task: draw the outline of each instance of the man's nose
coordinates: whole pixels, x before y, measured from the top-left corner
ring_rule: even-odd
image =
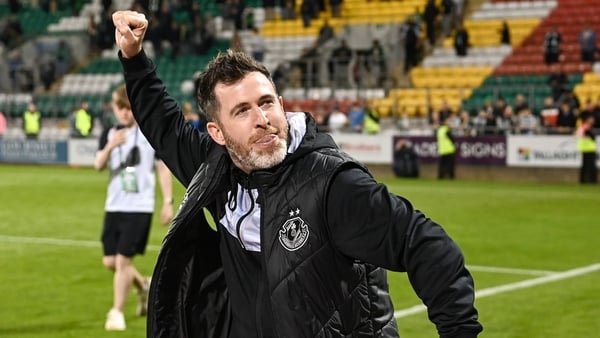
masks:
[[[256,123],[257,126],[265,126],[270,124],[270,122],[267,115],[267,111],[260,108],[261,107],[257,107],[253,110]]]

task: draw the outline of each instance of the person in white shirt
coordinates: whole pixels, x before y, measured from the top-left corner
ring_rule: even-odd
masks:
[[[163,201],[160,218],[162,225],[168,225],[173,215],[173,203],[171,173],[164,163],[155,157],[155,152],[140,130],[134,118],[124,84],[112,93],[112,107],[119,124],[106,130],[101,137],[96,155],[94,166],[98,171],[108,168],[110,173],[105,206],[105,215],[102,233],[103,254],[102,265],[114,272],[113,289],[113,305],[107,315],[105,330],[126,330],[126,325],[123,312],[128,292],[132,285],[136,288],[140,297],[136,315],[143,316],[147,313],[147,298],[151,278],[142,276],[133,263],[133,256],[144,253],[147,245],[155,202],[155,168],[158,174]]]

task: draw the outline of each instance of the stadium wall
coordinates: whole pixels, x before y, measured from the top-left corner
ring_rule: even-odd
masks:
[[[502,181],[560,182],[577,182],[581,158],[576,149],[576,139],[570,135],[504,135],[485,136],[457,137],[458,150],[456,175],[458,179]],[[430,136],[415,136],[383,133],[379,135],[345,134],[334,134],[333,137],[340,147],[358,160],[367,164],[377,176],[394,176],[391,168],[394,158],[394,144],[400,140],[409,140],[419,158],[420,169],[420,177],[435,178],[437,174],[437,146],[434,138]],[[26,140],[4,139],[0,141],[0,163],[61,164],[75,166],[93,166],[98,139],[72,139],[63,141],[47,140]]]

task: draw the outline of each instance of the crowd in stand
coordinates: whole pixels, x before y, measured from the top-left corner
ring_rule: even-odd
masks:
[[[541,133],[572,133],[578,116],[584,111],[596,116],[596,128],[600,122],[600,103],[586,102],[582,106],[568,88],[566,75],[559,69],[549,75],[548,85],[552,88],[552,94],[541,109],[528,104],[524,93],[517,95],[515,99],[508,98],[513,104],[509,104],[503,96],[491,99],[478,111],[452,110],[446,102],[440,109],[430,109],[426,116],[428,128],[436,128],[447,116],[451,116],[450,126],[464,135],[516,133],[520,134]],[[391,51],[375,38],[368,49],[353,49],[343,36],[337,36],[329,22],[325,20],[313,45],[305,49],[300,57],[292,62],[282,62],[273,71],[273,78],[280,92],[289,87],[306,88],[324,86],[334,88],[359,88],[380,87],[390,79],[392,66],[387,55]],[[135,2],[132,9],[145,13],[149,21],[147,40],[151,42],[155,55],[161,55],[167,52],[173,59],[181,55],[206,53],[216,40],[217,34],[214,17],[200,9],[197,2],[190,1],[178,2],[163,1],[159,7],[153,2]],[[403,46],[405,75],[420,62],[427,51],[440,43],[441,39],[454,35],[454,46],[457,56],[466,56],[470,46],[468,34],[462,22],[466,0],[428,0],[422,12],[419,8],[400,27],[400,39]],[[251,53],[258,60],[263,60],[265,54],[269,53],[268,44],[256,26],[244,0],[218,0],[224,30],[232,30],[231,48]],[[325,101],[315,108],[314,114],[324,130],[337,131],[363,132],[364,128],[358,128],[356,122],[362,119],[350,116],[366,116],[365,112],[378,112],[365,100],[358,100],[350,106]],[[342,0],[303,0],[296,14],[296,0],[285,0],[280,11],[283,20],[301,17],[305,26],[310,26],[313,20],[329,8],[328,17],[340,17]],[[111,17],[112,1],[105,0],[103,15],[98,22],[91,17],[88,32],[92,49],[96,52],[114,47],[114,28]],[[588,24],[580,35],[582,60],[593,62],[596,56],[596,34]],[[559,60],[561,36],[557,29],[552,29],[546,36],[544,53],[547,63],[554,63]],[[16,43],[23,34],[18,21],[9,18],[0,37],[5,46]],[[56,77],[55,64],[40,62],[41,74],[48,74],[41,78],[47,91]],[[409,128],[408,114],[399,109],[395,113],[399,129]],[[510,29],[505,21],[499,35],[499,43],[510,44]],[[247,46],[243,46],[239,31],[252,29],[252,36]],[[263,5],[269,19],[278,1],[264,0]],[[10,74],[16,79],[25,75],[15,71]],[[185,13],[187,18],[175,18],[174,13]],[[18,55],[14,59],[14,69],[18,69]],[[340,113],[347,117],[343,122]],[[353,114],[358,110],[364,113]]]

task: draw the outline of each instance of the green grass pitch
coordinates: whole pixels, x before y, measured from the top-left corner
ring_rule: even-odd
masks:
[[[459,181],[414,180],[382,178],[392,191],[411,200],[415,207],[442,225],[463,250],[475,279],[478,296],[476,303],[484,329],[481,337],[499,338],[566,337],[600,337],[600,186],[581,186],[574,184],[553,184]],[[134,316],[136,300],[134,292],[128,300],[126,314],[128,329],[124,332],[105,332],[102,325],[112,300],[112,275],[101,266],[100,234],[107,178],[107,172],[98,173],[88,168],[75,169],[55,166],[25,166],[0,164],[0,338],[59,337],[145,337],[145,319]],[[420,304],[403,273],[390,273],[389,280],[395,307],[399,314],[398,323],[402,338],[436,337],[436,332],[425,312],[418,308],[410,315],[404,311]],[[159,224],[155,216],[147,255],[136,258],[137,267],[145,274],[151,273],[161,240],[167,229]],[[174,181],[176,202],[181,200],[185,189]]]

